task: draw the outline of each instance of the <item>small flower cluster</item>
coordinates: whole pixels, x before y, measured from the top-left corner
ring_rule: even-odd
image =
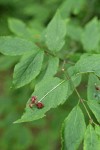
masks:
[[[44,106],[42,102],[38,102],[37,99],[37,97],[36,96],[32,96],[31,99],[29,106],[31,109],[33,106],[34,105],[39,109],[43,108]]]

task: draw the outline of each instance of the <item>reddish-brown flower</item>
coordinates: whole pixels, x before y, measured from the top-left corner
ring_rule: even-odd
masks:
[[[37,106],[38,109],[40,109],[44,107],[44,104],[41,102],[37,102],[36,106]]]
[[[37,98],[36,96],[32,96],[31,101],[32,105],[33,104],[36,102]]]

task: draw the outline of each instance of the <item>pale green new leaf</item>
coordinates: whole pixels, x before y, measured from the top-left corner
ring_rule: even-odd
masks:
[[[82,141],[83,140],[86,127],[85,120],[84,121],[84,116],[79,106],[78,106],[74,107],[74,108],[65,120],[63,125],[62,136],[63,136],[62,139],[62,150],[74,150],[78,149],[78,148]]]
[[[34,93],[31,95],[33,95],[37,96],[38,100],[38,101],[42,101],[44,105],[44,108],[40,109],[38,109],[34,106],[32,109],[29,107],[30,99],[28,102],[26,106],[25,112],[21,118],[17,121],[16,122],[16,123],[25,122],[36,120],[41,118],[44,117],[46,112],[52,108],[56,107],[61,104],[63,104],[70,94],[72,94],[72,93],[74,89],[70,88],[69,87],[69,82],[65,80],[61,80],[61,79],[54,77],[56,78],[44,78],[47,80],[43,80],[36,85]],[[78,86],[81,80],[80,76],[76,78],[73,78],[73,82],[75,83],[75,86]]]
[[[27,56],[23,59],[15,66],[13,78],[13,83],[17,89],[18,88],[21,87],[31,82],[40,72],[42,65],[44,53],[41,51],[40,51],[35,54],[31,54]]]
[[[97,52],[99,47],[100,37],[99,21],[98,22],[97,18],[93,18],[95,19],[91,20],[88,24],[87,23],[83,32],[82,38],[82,42],[84,49],[84,50],[92,52],[91,51]],[[99,51],[100,53],[100,50]]]
[[[38,49],[38,47],[32,42],[31,41],[16,37],[5,36],[1,36],[0,39],[0,52],[5,55],[15,56],[16,55],[21,55],[26,54],[30,52],[34,52],[33,53],[37,51]]]
[[[75,73],[84,73],[93,72],[98,76],[100,77],[100,54],[95,54],[91,55],[83,55],[80,59],[75,65]]]
[[[57,12],[49,24],[48,24],[45,35],[46,43],[49,50],[53,51],[57,51],[61,50],[62,46],[63,48],[64,42],[65,44],[64,38],[66,34],[66,25],[64,21],[61,17],[59,12]]]
[[[89,100],[91,101],[87,101],[89,107],[95,116],[98,122],[100,123],[100,106],[99,102],[94,100]]]
[[[100,91],[98,90],[96,90],[96,86],[100,86],[100,82],[99,78],[95,75],[94,74],[90,74],[89,77],[88,83],[88,87],[87,92],[88,100],[95,100],[93,101],[98,100],[96,101],[100,102]]]
[[[100,140],[98,140],[98,136],[97,136],[95,131],[91,124],[89,125],[88,126],[85,134],[84,145],[84,150],[100,150]]]

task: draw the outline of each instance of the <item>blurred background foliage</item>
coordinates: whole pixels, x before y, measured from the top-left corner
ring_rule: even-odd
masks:
[[[60,150],[61,148],[60,140],[61,130],[61,125],[64,119],[68,114],[77,101],[77,96],[75,94],[69,98],[65,104],[55,109],[50,110],[45,117],[40,120],[29,123],[17,124],[12,123],[19,118],[22,114],[24,110],[27,101],[33,91],[34,87],[34,81],[29,85],[28,85],[23,88],[16,90],[10,88],[12,84],[12,77],[14,65],[17,63],[20,58],[18,57],[12,57],[4,56],[0,53],[0,150]],[[10,24],[8,19],[13,18],[19,19],[26,23],[28,27],[33,35],[33,41],[39,41],[43,40],[43,35],[45,28],[55,13],[58,8],[61,10],[62,18],[67,19],[68,17],[69,22],[67,26],[67,32],[65,48],[72,52],[78,50],[77,54],[71,56],[71,54],[69,55],[71,60],[74,62],[76,62],[84,50],[81,42],[80,41],[80,37],[83,29],[86,23],[96,16],[100,19],[100,0],[76,0],[78,1],[72,0],[21,0],[0,0],[0,35],[11,35],[12,33],[10,29]],[[87,83],[86,78],[88,77],[83,78],[82,83],[79,89],[80,92],[83,97],[86,98],[86,89]],[[62,51],[62,55],[64,55],[66,51]]]

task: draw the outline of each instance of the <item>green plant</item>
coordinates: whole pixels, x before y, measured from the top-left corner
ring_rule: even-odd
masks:
[[[74,150],[78,149],[84,138],[84,150],[100,150],[100,92],[99,88],[100,84],[99,76],[100,78],[100,37],[99,32],[100,28],[99,24],[99,20],[95,17],[86,24],[84,28],[80,24],[69,17],[70,13],[71,12],[77,15],[81,11],[82,7],[85,2],[84,0],[78,0],[78,5],[73,1],[68,0],[59,8],[53,18],[45,29],[40,34],[33,30],[33,28],[29,27],[23,22],[20,20],[12,18],[8,19],[8,25],[10,29],[14,34],[14,36],[0,36],[0,52],[5,55],[7,55],[6,58],[11,59],[14,55],[15,59],[8,66],[15,62],[20,58],[17,56],[21,56],[19,63],[17,63],[14,69],[13,79],[13,83],[11,88],[20,88],[31,83],[33,92],[30,96],[28,101],[26,105],[25,111],[21,118],[13,123],[18,123],[32,121],[39,119],[45,116],[45,113],[51,109],[63,104],[72,94],[74,102],[74,98],[73,93],[76,92],[77,96],[77,101],[74,107],[65,120],[62,126],[62,150]],[[88,78],[87,99],[80,95],[78,88],[82,83],[84,74]],[[37,96],[37,100],[45,105],[42,109],[38,109],[34,104],[31,109],[29,106],[32,96]],[[83,113],[84,109],[86,112],[88,117],[88,121],[86,124]],[[67,12],[65,15],[66,7],[69,4],[70,7],[67,8]]]

